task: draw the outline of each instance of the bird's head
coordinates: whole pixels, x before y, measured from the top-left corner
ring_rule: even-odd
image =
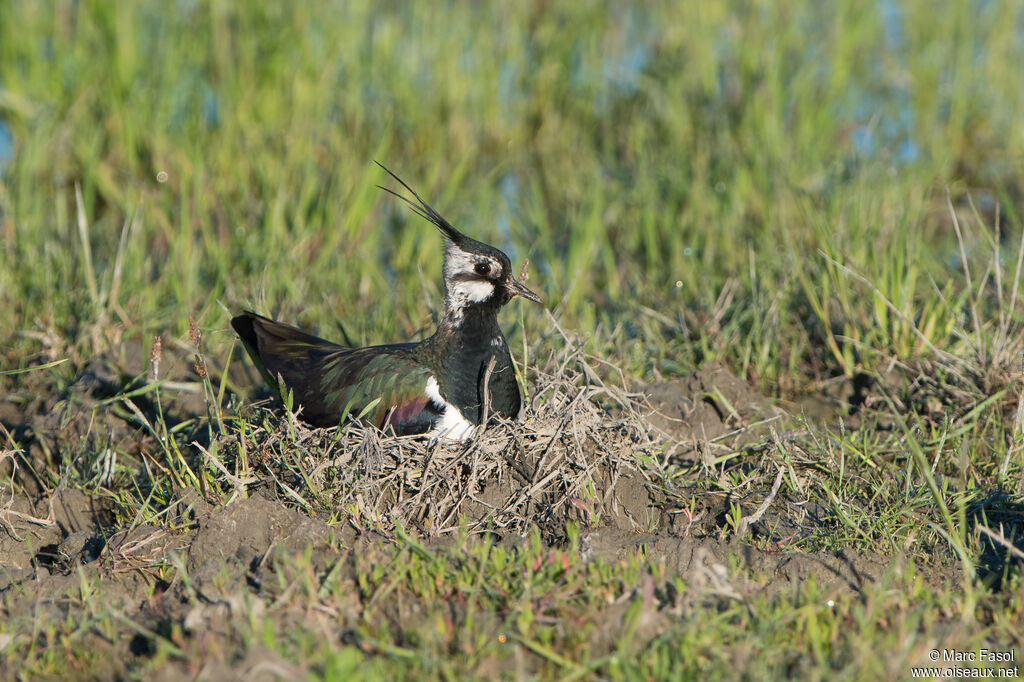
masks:
[[[435,225],[447,239],[443,273],[444,277],[446,311],[457,315],[469,306],[480,305],[503,306],[517,296],[539,303],[543,302],[539,296],[515,278],[509,258],[499,249],[464,235],[433,209],[409,186],[388,169],[380,166],[414,196],[417,204],[385,187],[380,187],[403,200],[418,214]]]
[[[514,277],[510,261],[506,254],[496,248],[459,234],[460,240],[449,238],[444,261],[444,278],[446,294],[446,309],[456,309],[475,304],[493,303],[501,307],[517,296],[540,303],[539,296]]]

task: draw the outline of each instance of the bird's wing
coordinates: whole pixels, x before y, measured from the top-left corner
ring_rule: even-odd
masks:
[[[278,376],[292,393],[296,404],[302,406],[301,418],[317,426],[336,426],[347,414],[362,415],[364,420],[381,428],[392,426],[399,435],[428,432],[443,408],[432,403],[424,391],[432,372],[414,360],[408,351],[414,344],[405,344],[349,349],[261,316],[248,312],[233,319],[232,323],[257,365],[272,386],[278,386]]]
[[[338,423],[340,416],[347,412],[359,415],[365,411],[364,419],[383,429],[390,425],[399,434],[423,433],[429,430],[444,408],[431,402],[425,391],[428,380],[433,376],[432,372],[409,356],[406,347],[379,346],[358,349],[335,351],[324,356],[322,363],[323,372],[319,379],[323,409],[333,416],[334,423]]]

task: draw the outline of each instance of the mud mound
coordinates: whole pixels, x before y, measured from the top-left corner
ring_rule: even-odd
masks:
[[[639,391],[645,398],[643,413],[644,423],[659,437],[673,444],[675,454],[686,454],[696,449],[699,444],[716,444],[726,450],[765,435],[767,424],[778,420],[785,413],[721,365],[711,362],[689,375],[668,381],[642,386]]]
[[[192,578],[201,589],[212,584],[223,590],[237,589],[247,572],[258,573],[261,559],[276,546],[292,552],[300,552],[310,545],[321,546],[328,545],[333,532],[328,525],[284,505],[259,496],[253,496],[204,514],[197,519],[197,530],[191,535],[186,556],[186,565]],[[229,572],[223,573],[225,566],[231,567]]]

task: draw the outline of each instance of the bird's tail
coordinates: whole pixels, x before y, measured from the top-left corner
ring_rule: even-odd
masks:
[[[281,323],[247,310],[231,320],[231,324],[242,341],[246,350],[263,377],[270,386],[279,390],[279,379],[283,377],[290,386],[302,383],[303,375],[326,353],[344,348],[289,325]]]

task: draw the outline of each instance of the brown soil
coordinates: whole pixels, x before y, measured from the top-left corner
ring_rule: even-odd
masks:
[[[744,382],[716,363],[707,363],[699,370],[687,376],[647,386],[642,389],[647,399],[647,410],[644,416],[649,426],[667,439],[684,442],[723,440],[722,436],[731,437],[732,441],[750,440],[761,432],[751,430],[751,425],[776,421],[783,413]]]
[[[0,590],[5,618],[30,620],[44,613],[60,619],[81,589],[83,575],[98,582],[109,605],[150,632],[177,622],[189,633],[228,633],[240,600],[266,589],[261,580],[277,551],[310,551],[320,571],[357,547],[394,542],[376,530],[401,525],[419,530],[426,542],[444,544],[463,518],[470,529],[499,534],[504,542],[518,543],[531,526],[539,526],[548,543],[560,544],[568,520],[582,524],[581,556],[613,561],[639,553],[690,579],[691,594],[741,599],[755,591],[786,589],[812,576],[828,592],[856,591],[881,575],[890,559],[849,550],[837,553],[796,551],[786,540],[826,530],[828,515],[780,495],[742,543],[726,531],[725,514],[737,502],[748,515],[769,496],[769,484],[738,499],[700,493],[692,513],[687,489],[669,489],[629,455],[683,458],[689,452],[707,458],[769,435],[785,415],[721,367],[710,365],[688,377],[645,387],[642,408],[634,412],[620,391],[600,394],[576,381],[542,376],[534,397],[545,396],[542,408],[532,407],[524,424],[494,426],[470,448],[433,447],[412,439],[381,439],[378,434],[353,427],[334,461],[311,465],[311,497],[331,499],[334,510],[358,503],[358,513],[333,525],[298,506],[285,490],[302,485],[274,460],[274,437],[248,455],[262,466],[256,486],[226,505],[212,506],[192,490],[180,491],[166,509],[165,525],[116,525],[109,504],[41,475],[97,439],[116,449],[141,453],[154,445],[137,416],[114,411],[107,399],[132,382],[118,359],[105,357],[88,364],[63,393],[48,392],[40,382],[26,381],[0,402],[0,423],[24,449],[16,495],[7,486],[0,501]],[[235,675],[287,674],[290,665],[256,647],[232,669]],[[166,417],[180,421],[207,413],[199,392],[178,392],[163,406]],[[126,642],[112,642],[111,675],[124,673],[124,646],[133,654],[146,654],[145,635]],[[188,580],[154,586],[149,566],[179,561]],[[298,443],[320,448],[336,437],[321,430],[300,433]],[[142,416],[154,414],[156,407],[144,395],[135,401]],[[173,370],[186,380],[195,379],[184,359]],[[653,637],[660,631],[655,618],[640,629]],[[0,466],[10,481],[12,452]],[[339,579],[355,580],[351,569],[343,567]],[[210,669],[203,674],[210,680],[227,671]],[[221,441],[221,452],[231,452],[233,440]],[[611,411],[596,407],[599,401],[613,405]],[[185,594],[200,596],[201,609]],[[589,500],[587,485],[598,494]]]
[[[106,513],[84,494],[63,489],[35,506],[18,498],[5,515],[6,534],[0,542],[0,593],[5,597],[5,618],[25,624],[44,616],[61,621],[81,594],[83,579],[97,584],[106,608],[116,610],[148,632],[158,632],[169,623],[178,623],[187,634],[212,641],[238,631],[231,626],[251,611],[251,594],[273,599],[276,587],[264,583],[278,554],[311,551],[316,572],[323,574],[344,556],[392,542],[376,534],[359,534],[349,525],[337,527],[258,494],[212,510],[193,496],[183,495],[174,512],[193,519],[190,530],[174,533],[165,527],[147,526],[115,531],[106,525]],[[688,579],[687,599],[745,599],[764,590],[784,592],[812,575],[827,595],[853,591],[879,577],[888,562],[879,557],[845,552],[838,554],[787,552],[769,553],[748,545],[720,541],[710,537],[676,536],[666,532],[647,533],[607,526],[590,530],[580,538],[582,558],[615,561],[641,555]],[[258,648],[225,670],[217,663],[203,673],[206,680],[229,674],[239,679],[265,668],[289,670],[289,664]],[[179,557],[188,581],[152,586],[146,568],[173,555]],[[110,659],[112,677],[125,673],[124,652],[145,656],[150,641],[144,635],[110,645],[121,655]],[[654,612],[640,624],[639,641],[647,641],[665,629],[665,617]],[[622,621],[614,612],[626,603],[609,608],[607,644],[610,650]],[[351,594],[358,594],[353,565],[344,561],[336,579],[351,582]],[[425,542],[441,549],[450,543],[441,538]],[[601,651],[601,631],[595,634],[594,651]],[[503,542],[520,543],[519,535],[504,536]],[[740,572],[730,572],[730,564],[741,566]],[[351,604],[355,624],[358,603]]]

